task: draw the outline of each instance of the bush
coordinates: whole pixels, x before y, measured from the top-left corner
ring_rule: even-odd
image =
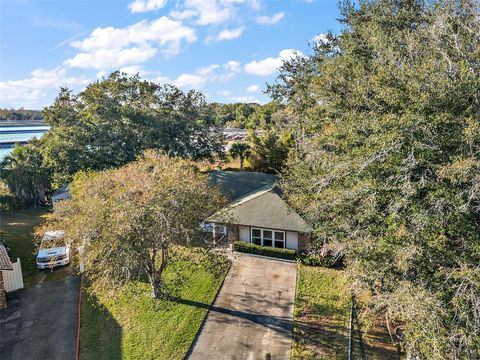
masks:
[[[334,267],[337,263],[339,259],[331,255],[328,255],[324,257],[312,255],[308,256],[304,255],[299,255],[298,258],[301,263],[305,265],[327,267],[327,268]]]
[[[233,248],[235,251],[265,256],[278,258],[292,260],[296,260],[297,256],[297,252],[294,250],[266,247],[244,242],[238,241],[233,243]]]

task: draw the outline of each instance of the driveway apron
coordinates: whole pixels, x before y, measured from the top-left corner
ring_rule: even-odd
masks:
[[[0,360],[33,359],[65,360],[74,359],[76,322],[77,309],[76,309],[79,287],[79,278],[70,276],[62,280],[39,284],[34,287],[20,290],[8,295],[8,308],[0,311]]]
[[[296,264],[278,260],[274,260],[245,255],[238,255],[234,261],[221,289],[192,348],[189,359],[196,360],[216,359],[281,360],[290,359],[291,351],[292,333],[296,278]]]

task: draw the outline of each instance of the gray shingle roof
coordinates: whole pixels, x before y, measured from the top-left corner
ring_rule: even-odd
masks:
[[[273,187],[265,186],[234,201],[231,206],[206,220],[221,223],[226,218],[229,223],[248,226],[308,233],[313,230],[294,210],[290,208]]]
[[[69,192],[69,186],[67,185],[65,185],[59,188],[53,193],[52,198],[53,201],[64,200],[69,199],[71,198],[71,194]]]
[[[7,252],[3,244],[0,244],[0,270],[13,270],[13,266],[11,262]]]
[[[212,185],[216,185],[220,187],[222,191],[231,201],[235,201],[240,198],[260,188],[267,186],[273,187],[279,178],[275,175],[258,172],[234,171],[211,171],[209,174],[209,183]]]

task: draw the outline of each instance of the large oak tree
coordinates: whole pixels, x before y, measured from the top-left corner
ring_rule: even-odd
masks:
[[[42,230],[51,229],[61,229],[65,231],[67,240],[72,243],[73,247],[83,249],[83,254],[80,259],[84,263],[86,274],[92,283],[94,289],[113,289],[133,279],[147,278],[151,286],[153,297],[158,298],[164,296],[162,274],[169,262],[171,248],[176,245],[193,246],[204,246],[209,238],[200,228],[200,223],[209,216],[226,206],[228,201],[217,188],[209,185],[205,174],[200,173],[191,161],[169,157],[157,151],[149,150],[140,159],[117,169],[93,173],[80,173],[71,184],[72,199],[58,204]]]
[[[62,89],[52,105],[43,109],[44,121],[52,128],[42,137],[41,149],[47,167],[53,171],[54,179],[57,184],[68,182],[77,171],[100,170],[121,166],[133,160],[146,149],[154,148],[162,150],[170,156],[195,159],[211,158],[223,151],[223,135],[214,125],[214,115],[201,93],[193,90],[185,93],[172,85],[161,85],[115,71],[109,77],[91,84],[76,96],[69,89]]]
[[[480,18],[478,1],[371,0],[354,6],[348,1],[341,2],[343,33],[319,37],[311,57],[298,57],[284,65],[277,82],[268,89],[276,99],[286,104],[297,143],[296,156],[291,159],[283,187],[290,203],[315,225],[315,234],[319,242],[327,241],[346,255],[347,270],[351,277],[353,291],[369,294],[363,310],[387,318],[392,331],[396,328],[400,343],[412,359],[477,359],[480,355]]]

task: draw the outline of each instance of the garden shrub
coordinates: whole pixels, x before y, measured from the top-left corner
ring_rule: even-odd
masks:
[[[265,256],[291,260],[296,260],[297,254],[295,250],[266,247],[244,242],[238,241],[233,243],[233,247],[235,251]]]

